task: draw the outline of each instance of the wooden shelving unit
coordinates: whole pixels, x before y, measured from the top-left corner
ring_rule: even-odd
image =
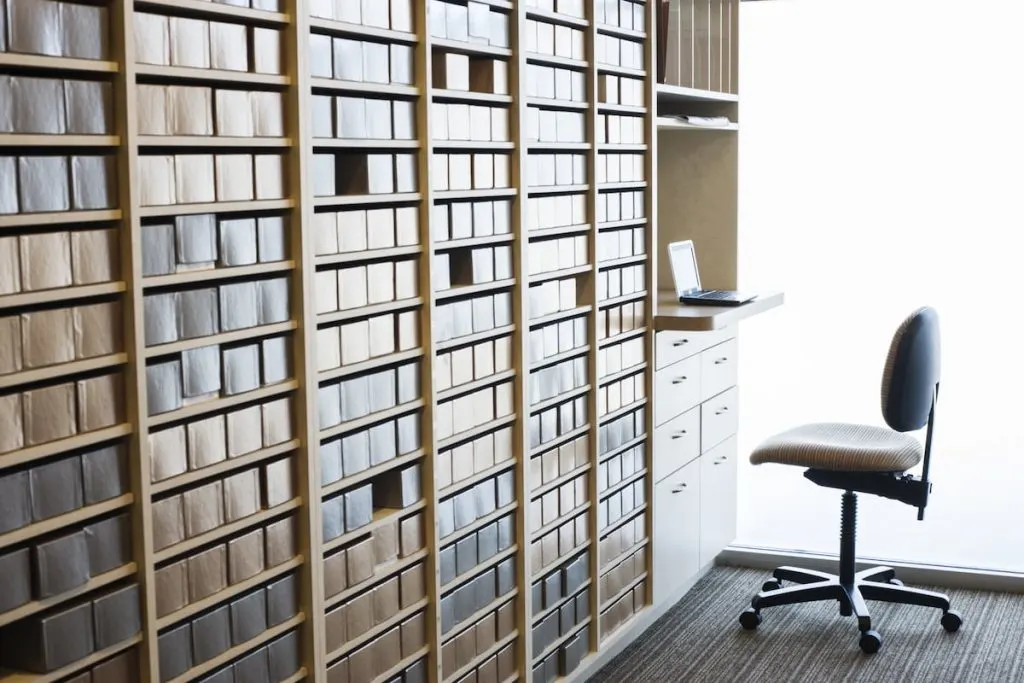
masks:
[[[583,680],[651,611],[653,320],[660,276],[656,266],[660,114],[736,115],[735,38],[715,43],[726,62],[671,85],[656,84],[657,2],[562,0],[134,0],[0,0],[0,501],[0,573],[16,578],[0,598],[0,681],[100,680],[149,681],[502,681]],[[31,661],[6,647],[79,610],[128,623],[114,643],[90,625],[46,661]],[[726,27],[735,27],[735,3],[703,0]],[[43,553],[73,569],[45,583]],[[132,596],[110,607],[103,600],[119,591]],[[735,145],[734,124],[716,144]]]

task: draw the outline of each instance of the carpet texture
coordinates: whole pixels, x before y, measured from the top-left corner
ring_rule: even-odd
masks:
[[[974,682],[995,683],[1024,681],[1024,595],[947,590],[954,608],[965,617],[959,633],[947,634],[939,624],[940,610],[869,602],[874,628],[882,634],[883,648],[875,655],[864,655],[858,647],[859,635],[854,617],[840,617],[837,603],[819,603],[763,609],[763,622],[756,631],[744,632],[737,619],[753,595],[770,576],[768,571],[721,567],[713,570],[643,635],[589,681],[623,683],[728,682],[833,683],[844,682],[887,683]]]

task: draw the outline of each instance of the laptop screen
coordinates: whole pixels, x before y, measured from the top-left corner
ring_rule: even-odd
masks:
[[[668,244],[670,264],[678,297],[700,289],[700,281],[694,246],[692,240],[687,240]]]

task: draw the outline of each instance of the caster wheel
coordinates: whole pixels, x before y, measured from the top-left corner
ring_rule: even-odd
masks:
[[[896,586],[904,586],[904,584],[901,580],[894,578],[890,580],[887,582],[891,585]]]
[[[955,611],[951,610],[946,612],[945,612],[941,618],[941,625],[947,632],[952,633],[958,631],[962,625],[963,619],[961,615]]]
[[[862,633],[859,643],[859,645],[862,651],[867,654],[874,654],[882,647],[882,639],[880,634],[877,631],[869,630]]]
[[[762,592],[769,592],[781,589],[782,587],[782,582],[776,579],[773,579],[766,582],[762,585]]]
[[[761,624],[762,619],[758,611],[752,608],[749,608],[742,613],[739,620],[742,627],[746,630],[754,630]]]

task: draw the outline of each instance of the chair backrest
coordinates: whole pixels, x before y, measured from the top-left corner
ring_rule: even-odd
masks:
[[[881,390],[881,404],[883,416],[890,428],[902,432],[918,431],[927,425],[940,379],[940,336],[938,316],[935,310],[929,307],[922,307],[907,317],[895,332],[890,347],[883,374]]]

